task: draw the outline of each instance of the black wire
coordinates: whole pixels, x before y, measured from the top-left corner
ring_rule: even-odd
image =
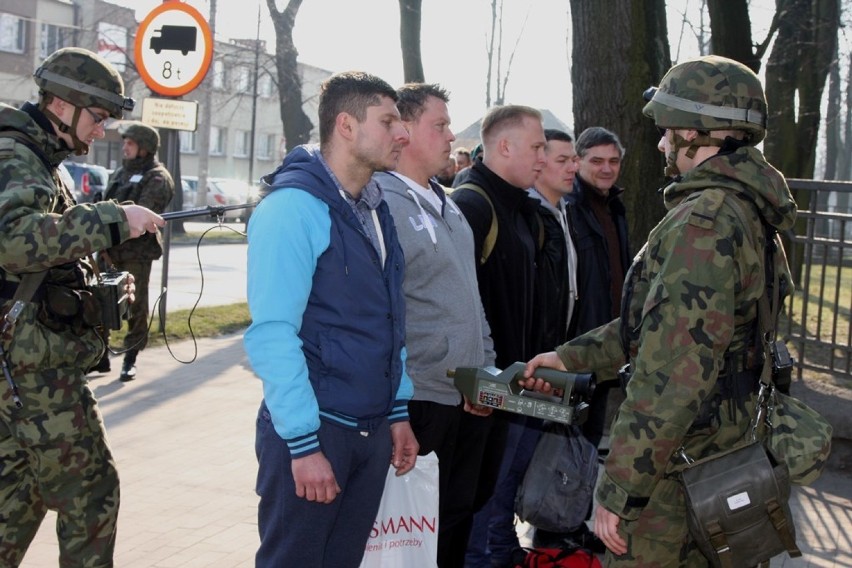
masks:
[[[191,359],[187,360],[182,360],[173,352],[167,336],[165,326],[161,332],[166,348],[174,360],[182,364],[191,364],[197,359],[198,353],[197,340],[194,334],[191,323],[191,319],[199,304],[203,294],[204,286],[204,279],[203,268],[200,255],[200,249],[202,241],[207,234],[215,229],[227,229],[246,238],[247,234],[223,223],[221,216],[218,220],[218,224],[203,231],[196,244],[196,256],[199,272],[201,282],[197,298],[192,307],[187,317],[187,324],[193,344],[193,354]],[[163,297],[167,295],[167,287],[160,294],[155,301],[150,311],[149,321],[146,332],[146,339],[150,332],[157,306]],[[142,344],[142,339],[135,344],[122,350],[114,350],[112,347],[106,346],[107,350],[114,355],[120,355],[132,350]]]

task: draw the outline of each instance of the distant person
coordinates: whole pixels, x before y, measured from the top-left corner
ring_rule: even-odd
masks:
[[[455,176],[456,168],[456,161],[454,155],[449,155],[447,166],[445,167],[435,176],[438,183],[445,187],[451,187],[453,181]]]
[[[101,357],[104,344],[98,332],[103,311],[88,287],[94,283],[94,268],[89,259],[98,251],[155,231],[165,223],[159,215],[141,206],[107,201],[77,205],[60,179],[56,169],[69,154],[86,155],[93,140],[103,138],[108,119],[119,119],[135,105],[125,94],[123,79],[111,64],[94,53],[80,48],[64,48],[51,53],[33,73],[39,92],[37,104],[26,102],[19,110],[0,103],[0,310],[12,322],[11,308],[17,304],[22,308],[13,326],[2,334],[3,358],[9,374],[0,389],[0,566],[19,567],[48,510],[55,511],[59,566],[91,568],[112,566],[120,499],[118,472],[107,441],[100,409],[84,375]],[[133,295],[132,285],[121,291]]]
[[[156,155],[159,145],[159,136],[157,130],[141,122],[134,122],[121,128],[123,160],[122,166],[112,174],[104,199],[112,199],[120,203],[131,202],[141,205],[157,213],[165,212],[174,195],[174,181],[165,166],[158,161]],[[128,331],[123,340],[124,356],[119,379],[126,382],[135,379],[137,354],[147,345],[149,310],[148,290],[152,263],[161,257],[163,252],[161,236],[158,231],[111,247],[107,250],[104,259],[118,270],[130,272],[134,276],[137,289],[135,302],[131,304]],[[105,372],[110,370],[109,353],[107,349],[94,371]],[[105,342],[109,346],[109,330],[105,331]]]
[[[457,167],[457,172],[451,187],[455,188],[465,183],[472,171],[471,167],[482,154],[483,150],[483,144],[479,144],[469,153],[469,158],[468,165],[463,167]]]
[[[577,308],[576,334],[581,334],[606,323],[619,315],[622,287],[627,269],[631,260],[625,207],[620,197],[624,190],[616,185],[625,151],[618,135],[601,127],[590,127],[583,131],[576,140],[575,149],[580,158],[580,165],[574,183],[574,191],[566,196],[569,215],[575,235],[578,258],[578,286],[580,297]],[[606,379],[615,378],[598,376],[598,386],[594,392],[587,421],[583,426],[584,435],[598,447],[606,427],[607,403],[608,393],[617,383]]]
[[[459,147],[454,150],[453,155],[455,160],[456,168],[456,172],[469,167],[472,165],[471,152],[465,147]]]
[[[404,259],[390,213],[372,176],[376,171],[394,169],[408,137],[396,106],[397,94],[385,81],[360,71],[335,74],[322,84],[319,101],[320,145],[295,147],[277,170],[262,179],[266,187],[249,225],[247,292],[252,322],[244,337],[250,365],[263,383],[264,398],[258,411],[256,436],[259,548],[256,555],[257,568],[305,567],[354,568],[360,564],[378,510],[389,463],[402,475],[414,467],[419,447],[409,424],[407,407],[413,388],[405,367]]]
[[[473,405],[462,397],[447,374],[449,368],[494,365],[493,345],[477,287],[473,234],[459,208],[431,178],[450,161],[450,145],[454,139],[447,107],[449,96],[439,85],[412,83],[398,89],[399,100],[397,105],[410,136],[410,144],[403,149],[396,169],[389,173],[377,173],[374,177],[381,187],[396,224],[406,262],[405,271],[407,369],[414,384],[414,394],[409,404],[410,422],[423,456],[435,450],[439,461],[439,505],[438,564],[439,568],[462,567],[472,522],[474,498],[481,473],[486,429],[465,429],[463,424],[478,419],[465,414],[488,415],[492,409]]]
[[[513,105],[491,108],[483,119],[481,133],[484,148],[481,160],[474,160],[467,182],[454,190],[452,197],[464,214],[473,231],[478,286],[494,343],[497,367],[502,369],[517,361],[523,361],[526,353],[533,351],[534,294],[539,228],[537,216],[538,202],[527,195],[526,189],[532,187],[545,165],[545,138],[540,111],[530,107]],[[468,418],[466,431],[488,428],[484,462],[475,502],[476,514],[466,557],[469,567],[488,566],[486,551],[488,522],[490,517],[490,504],[505,447],[509,421],[506,413],[496,413],[484,420],[474,417]],[[488,236],[496,225],[496,236],[491,243]]]

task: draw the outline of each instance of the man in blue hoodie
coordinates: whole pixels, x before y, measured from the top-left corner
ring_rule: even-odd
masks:
[[[414,390],[405,369],[405,312],[402,286],[404,262],[394,225],[380,189],[370,178],[375,171],[393,169],[408,138],[396,106],[397,93],[383,80],[359,71],[334,75],[322,85],[319,104],[320,147],[302,146],[291,151],[276,171],[264,177],[265,191],[248,227],[248,300],[253,322],[245,334],[245,346],[252,367],[263,382],[264,396],[257,419],[256,450],[259,466],[256,490],[260,497],[258,523],[261,543],[256,558],[256,567],[319,566],[333,568],[358,567],[379,506],[389,462],[401,476],[414,466],[419,447],[408,422],[407,403]]]

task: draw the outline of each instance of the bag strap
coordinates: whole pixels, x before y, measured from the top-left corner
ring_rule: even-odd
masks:
[[[33,139],[22,132],[15,130],[7,129],[5,130],[0,130],[0,137],[10,138],[23,145],[29,149],[34,154],[38,157],[48,171],[52,172],[55,168],[49,161],[43,150],[37,145]]]
[[[709,540],[715,551],[719,560],[721,568],[734,568],[731,550],[724,532],[721,527],[720,523],[716,520],[707,524],[706,529],[708,534]]]
[[[498,232],[498,227],[496,211],[492,201],[483,188],[473,183],[466,183],[457,187],[454,191],[461,189],[466,189],[470,190],[484,198],[491,210],[491,221],[489,229],[484,240],[479,262],[482,266],[488,259],[495,246]]]
[[[772,374],[772,345],[776,339],[780,300],[780,276],[774,268],[774,262],[777,249],[777,236],[774,228],[767,226],[758,212],[765,234],[766,239],[764,250],[765,289],[758,299],[758,320],[759,338],[765,356],[759,378],[759,388],[754,422],[751,431],[753,440],[762,440],[765,436],[769,401],[774,389]],[[735,195],[725,200],[732,208],[746,231],[750,227],[740,201]]]
[[[782,508],[775,497],[767,501],[767,510],[770,520],[779,536],[782,543],[785,547],[789,556],[793,558],[802,556],[802,551],[796,546],[795,538],[788,520]]]

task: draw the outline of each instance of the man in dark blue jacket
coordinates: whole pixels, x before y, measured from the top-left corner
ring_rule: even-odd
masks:
[[[606,323],[619,316],[621,292],[625,274],[630,262],[627,225],[624,206],[620,197],[624,190],[616,185],[625,150],[616,134],[601,127],[590,127],[583,131],[577,139],[575,147],[580,160],[580,166],[574,181],[574,191],[566,196],[578,259],[578,298],[575,325],[572,335],[579,335]],[[595,445],[599,445],[605,426],[607,395],[614,382],[605,382],[601,376],[591,404],[589,418],[583,427],[585,436]]]
[[[245,336],[245,346],[253,370],[263,380],[264,396],[257,419],[256,449],[259,465],[256,489],[260,497],[258,520],[261,544],[256,556],[256,567],[311,566],[341,568],[359,566],[378,510],[389,462],[400,476],[413,468],[419,448],[408,421],[407,404],[413,389],[405,368],[405,312],[402,286],[404,262],[394,225],[380,189],[370,178],[375,171],[394,168],[408,137],[395,104],[397,92],[382,80],[364,73],[353,72],[331,76],[322,86],[319,103],[320,147],[298,147],[289,153],[281,167],[263,179],[267,187],[248,227],[248,300],[253,321]]]

